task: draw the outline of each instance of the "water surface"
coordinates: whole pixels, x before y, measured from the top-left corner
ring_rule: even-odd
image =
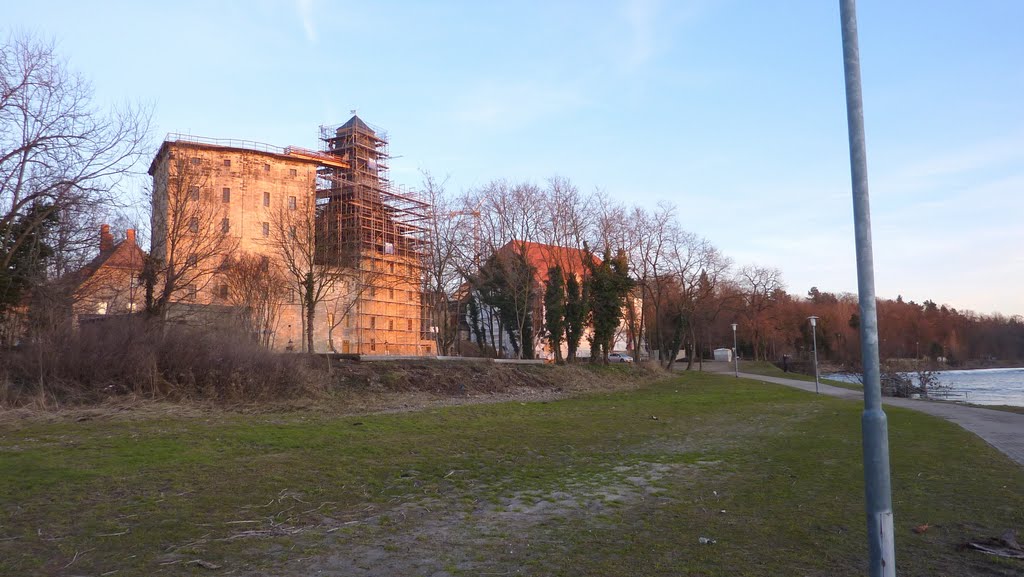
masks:
[[[1005,405],[1024,406],[1024,368],[998,368],[994,369],[936,371],[939,383],[943,388],[932,392],[934,397],[985,405]],[[852,382],[858,382],[858,375],[844,373],[828,375],[827,378]]]

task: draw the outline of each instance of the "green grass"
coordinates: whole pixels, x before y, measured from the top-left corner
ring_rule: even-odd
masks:
[[[305,575],[320,567],[337,574],[387,574],[333,565],[368,552],[359,563],[380,567],[383,559],[409,560],[413,565],[389,569],[396,575],[445,571],[456,576],[514,571],[538,575],[863,575],[866,550],[860,460],[860,405],[747,380],[701,373],[689,373],[636,391],[552,402],[479,405],[400,414],[338,418],[310,413],[246,416],[228,413],[199,418],[38,423],[0,430],[0,574],[216,574],[186,562],[198,558],[249,574]],[[1024,471],[976,437],[951,424],[921,414],[889,408],[898,563],[900,575],[1021,574],[1024,564],[955,549],[962,541],[1024,527]],[[275,535],[237,539],[244,530],[273,530]],[[909,530],[923,522],[933,527],[921,536]],[[701,536],[717,539],[714,545],[700,545]]]

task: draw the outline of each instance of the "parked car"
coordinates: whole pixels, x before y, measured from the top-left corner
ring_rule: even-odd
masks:
[[[614,363],[631,363],[635,360],[630,355],[623,353],[613,352],[608,355],[609,362]]]

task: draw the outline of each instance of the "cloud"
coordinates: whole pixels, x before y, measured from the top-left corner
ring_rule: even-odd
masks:
[[[314,4],[315,0],[295,0],[295,7],[302,22],[307,40],[311,43],[317,43],[317,35],[315,27],[315,19],[313,15]]]
[[[888,194],[905,194],[922,193],[933,194],[937,191],[950,191],[950,184],[962,181],[971,184],[988,180],[990,172],[1008,167],[1014,170],[1024,162],[1024,135],[1017,134],[1008,137],[973,143],[954,150],[946,151],[900,167],[880,176],[877,183],[872,183],[872,189],[884,190]]]
[[[629,31],[629,41],[625,53],[624,63],[627,68],[632,69],[638,68],[648,62],[655,53],[656,43],[656,27],[660,5],[660,0],[628,0],[624,6],[624,15]]]
[[[634,72],[642,69],[660,54],[670,48],[677,40],[682,30],[697,23],[706,10],[705,0],[673,0],[669,3],[662,0],[625,0],[622,4],[615,22],[616,30],[622,29],[621,35],[617,32],[609,44],[615,48],[615,62],[627,72]]]

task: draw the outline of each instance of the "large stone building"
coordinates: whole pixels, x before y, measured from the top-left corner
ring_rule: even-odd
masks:
[[[280,148],[251,142],[207,139],[177,135],[167,137],[148,170],[153,179],[152,254],[164,280],[170,278],[174,289],[168,292],[168,316],[193,322],[213,310],[232,310],[250,315],[246,326],[255,337],[275,349],[305,350],[307,314],[302,305],[303,295],[314,294],[313,351],[386,355],[432,354],[431,342],[423,339],[420,256],[418,231],[410,228],[418,208],[412,195],[394,192],[386,177],[386,140],[356,117],[338,128],[324,129],[321,152],[292,147]]]

